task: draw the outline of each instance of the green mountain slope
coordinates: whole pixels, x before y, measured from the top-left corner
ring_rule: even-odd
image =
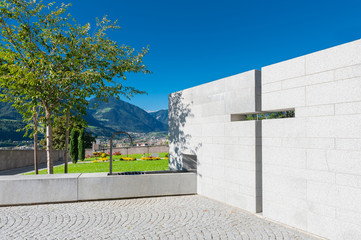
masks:
[[[31,140],[27,137],[25,138],[23,137],[25,132],[26,131],[17,132],[17,129],[21,129],[21,128],[25,127],[25,123],[24,123],[20,120],[14,120],[4,119],[0,119],[0,141],[5,141],[9,140],[14,141],[22,141]]]
[[[151,115],[157,120],[163,123],[164,124],[168,125],[168,110],[158,110],[160,111],[150,112],[148,113]]]
[[[10,140],[14,141],[29,140],[29,138],[24,138],[23,136],[25,132],[26,131],[17,132],[17,129],[21,129],[21,128],[25,127],[25,123],[22,121],[22,117],[21,116],[14,107],[13,107],[8,103],[0,102],[0,141],[5,141]]]
[[[167,131],[169,126],[158,121],[152,116],[148,113],[142,109],[136,106],[121,100],[118,100],[114,98],[109,98],[109,102],[100,102],[95,99],[90,100],[88,114],[85,118],[88,122],[90,127],[97,127],[99,128],[104,127],[116,131],[139,132],[152,132]],[[98,105],[94,110],[93,107],[96,103]]]
[[[22,121],[22,117],[14,107],[12,107],[12,105],[8,103],[0,102],[0,119],[17,120],[18,120]]]

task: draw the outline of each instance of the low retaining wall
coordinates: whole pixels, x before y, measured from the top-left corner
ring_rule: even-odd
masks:
[[[116,175],[108,176],[107,173],[88,173],[84,174],[63,174],[47,175],[25,176],[0,176],[0,205],[11,205],[26,204],[43,203],[64,202],[90,200],[115,199],[125,198],[144,197],[192,194],[197,194],[197,178],[196,173],[170,173],[156,174],[134,175]]]
[[[22,167],[30,166],[34,165],[34,150],[0,150],[0,170],[5,170]],[[52,157],[53,155],[53,161],[60,161],[64,159],[64,151],[62,150],[53,150]],[[46,150],[39,150],[38,153],[38,159],[39,163],[45,163],[46,161]]]
[[[112,149],[113,153],[120,150],[121,154],[138,154],[151,153],[168,152],[169,148],[169,146],[167,145],[160,145],[156,146],[142,146],[128,147],[114,148]],[[91,149],[86,149],[86,156],[89,155],[93,154],[93,150]],[[108,149],[103,150],[107,153],[111,150],[109,149]]]

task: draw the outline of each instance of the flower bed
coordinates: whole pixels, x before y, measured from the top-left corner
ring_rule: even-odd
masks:
[[[160,157],[155,157],[150,156],[146,157],[142,157],[141,160],[160,160]]]
[[[94,160],[92,161],[93,163],[102,162],[108,161],[108,158],[104,157],[105,158],[101,158],[97,160]]]
[[[122,157],[124,158],[120,158],[120,160],[127,161],[134,161],[137,159],[133,157]]]

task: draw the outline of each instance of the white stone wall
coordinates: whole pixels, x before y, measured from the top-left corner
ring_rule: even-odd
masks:
[[[361,40],[353,42],[272,65],[262,68],[262,111],[268,111],[295,108],[296,117],[292,119],[278,119],[262,121],[263,165],[263,215],[267,217],[330,239],[361,239]]]
[[[178,92],[169,95],[169,133],[170,169],[182,169],[182,154],[196,155],[198,162],[198,178],[197,186],[199,194],[203,195],[252,212],[258,212],[262,210],[260,173],[256,179],[256,171],[261,172],[260,151],[256,157],[256,131],[256,125],[256,121],[243,121],[231,122],[231,114],[254,112],[259,110],[261,102],[260,97],[260,71],[253,70]]]

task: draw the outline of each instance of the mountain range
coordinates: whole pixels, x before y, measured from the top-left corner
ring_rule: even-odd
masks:
[[[88,128],[96,135],[110,137],[115,131],[138,132],[142,133],[155,132],[162,132],[168,130],[168,110],[162,110],[149,113],[142,109],[134,105],[115,98],[109,98],[107,102],[102,102],[95,99],[91,99],[87,110],[88,114],[84,118],[88,123]],[[23,138],[23,132],[16,132],[16,129],[23,127],[25,125],[22,121],[22,117],[10,103],[6,103],[0,102],[0,141],[13,140],[11,141],[28,140]]]
[[[149,112],[150,116],[151,115],[157,120],[168,126],[168,110],[164,109],[165,110],[160,110],[153,112]]]

